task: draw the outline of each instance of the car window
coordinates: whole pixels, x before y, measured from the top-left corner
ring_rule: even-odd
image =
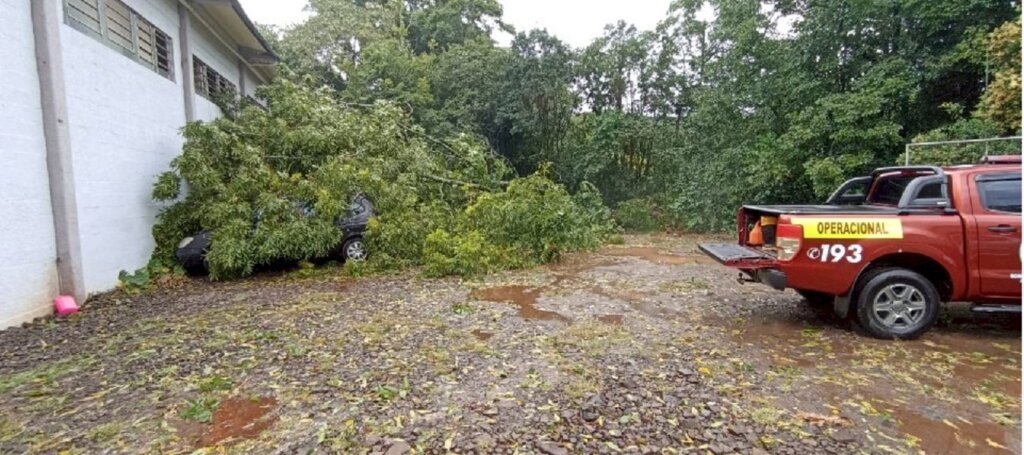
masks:
[[[362,200],[356,200],[350,205],[349,210],[349,215],[354,216],[359,215],[365,212],[366,210],[365,206],[362,204]]]
[[[978,187],[981,198],[981,202],[985,209],[993,211],[1016,213],[1021,213],[1021,199],[1022,195],[1020,174],[1013,175],[991,176],[982,176],[978,178]]]

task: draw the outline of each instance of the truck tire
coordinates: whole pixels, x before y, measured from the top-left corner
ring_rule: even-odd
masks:
[[[809,305],[817,307],[820,306],[824,306],[832,303],[834,299],[832,295],[815,291],[797,289],[796,291]]]
[[[925,277],[911,270],[899,268],[889,268],[870,275],[859,289],[856,302],[857,324],[871,336],[882,339],[897,339],[906,340],[916,338],[931,328],[937,319],[940,307],[940,298],[935,286]]]

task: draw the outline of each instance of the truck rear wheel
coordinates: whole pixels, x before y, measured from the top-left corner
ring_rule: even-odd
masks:
[[[884,339],[914,339],[930,329],[935,322],[939,313],[940,299],[935,286],[925,277],[911,270],[899,268],[893,268],[871,275],[859,290],[856,308],[858,323],[871,336]]]

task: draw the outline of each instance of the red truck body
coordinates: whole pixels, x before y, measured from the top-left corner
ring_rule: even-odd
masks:
[[[923,166],[878,169],[871,175],[849,181],[834,194],[826,205],[744,206],[739,210],[737,222],[738,244],[701,244],[703,251],[723,264],[740,270],[752,281],[764,282],[778,289],[793,288],[804,294],[835,297],[837,311],[845,316],[851,299],[856,303],[856,291],[874,268],[900,268],[918,273],[930,281],[942,301],[965,301],[1019,305],[1021,298],[1021,267],[1020,160],[1016,157],[1016,164],[985,164],[942,168]],[[751,245],[751,229],[762,229],[761,223],[775,223],[774,239],[765,239],[763,245]]]

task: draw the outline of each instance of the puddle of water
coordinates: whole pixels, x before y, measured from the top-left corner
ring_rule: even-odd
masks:
[[[471,333],[480,341],[487,341],[493,337],[493,333],[488,332],[477,329],[473,329]]]
[[[935,420],[904,409],[895,409],[893,415],[900,423],[901,431],[919,438],[919,447],[928,454],[968,453],[986,455],[1001,455],[1014,453],[1007,443],[1008,429],[993,423],[972,421],[968,423],[955,418],[947,419],[948,424],[940,420]],[[997,444],[1006,448],[993,446],[990,442]]]
[[[617,314],[609,314],[598,317],[599,321],[612,325],[622,325],[623,315]]]
[[[265,397],[253,399],[233,397],[222,400],[220,404],[214,413],[212,422],[198,440],[196,447],[210,447],[229,439],[246,439],[255,437],[260,433],[270,427],[276,420],[276,416],[269,415],[276,406],[275,398]]]
[[[619,257],[637,257],[657,264],[666,265],[682,265],[713,264],[711,259],[703,255],[694,254],[692,255],[679,255],[666,253],[657,248],[651,247],[620,247],[618,248],[608,248],[601,251],[600,253],[605,255]]]
[[[569,323],[570,319],[556,312],[538,309],[535,305],[544,288],[540,287],[532,287],[521,285],[513,285],[474,290],[471,294],[474,299],[494,302],[509,303],[517,306],[519,310],[519,316],[527,320],[551,320]]]

